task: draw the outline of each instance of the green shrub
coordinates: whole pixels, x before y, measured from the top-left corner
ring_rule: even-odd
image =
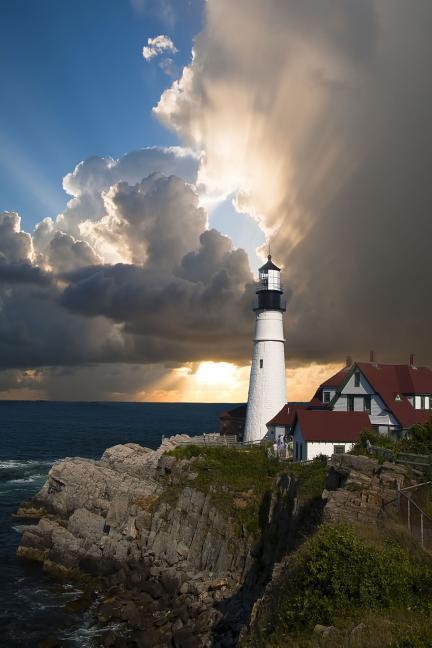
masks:
[[[385,448],[394,452],[398,452],[398,443],[389,437],[371,430],[362,430],[359,439],[350,452],[350,454],[361,455],[368,455],[367,449],[368,441],[373,446]]]
[[[362,610],[373,610],[397,608],[414,609],[418,608],[429,609],[432,592],[432,559],[425,558],[426,554],[421,554],[421,560],[412,556],[407,549],[388,539],[380,546],[368,546],[355,530],[347,526],[332,527],[324,525],[319,529],[318,533],[307,541],[294,557],[292,566],[279,593],[267,620],[276,635],[285,637],[293,633],[310,632],[315,624],[331,625],[338,617],[358,614]]]
[[[406,438],[403,439],[400,444],[400,451],[403,452],[419,454],[432,454],[432,422],[430,421],[423,425],[417,425],[412,428]]]
[[[289,467],[288,471],[291,475],[299,480],[298,493],[300,497],[311,499],[320,498],[325,487],[327,471],[327,458],[321,454],[309,463],[294,463]]]

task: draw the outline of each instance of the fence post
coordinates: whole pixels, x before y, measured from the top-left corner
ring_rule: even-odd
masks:
[[[423,512],[421,512],[421,516],[420,520],[421,524],[421,544],[423,548],[424,546],[424,527],[423,516]]]
[[[407,513],[407,521],[408,529],[411,533],[411,519],[410,512],[411,514],[410,505],[410,499],[411,498],[407,497],[408,504]]]

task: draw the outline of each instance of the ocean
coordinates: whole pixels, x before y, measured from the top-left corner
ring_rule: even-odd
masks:
[[[98,645],[98,630],[91,612],[69,613],[64,608],[68,601],[78,598],[80,592],[75,583],[60,583],[45,575],[40,567],[17,559],[15,554],[20,538],[19,530],[24,521],[13,516],[21,501],[30,499],[42,486],[53,463],[72,456],[99,458],[107,447],[122,443],[133,442],[152,448],[158,447],[162,437],[182,433],[193,435],[217,431],[219,413],[233,404],[123,403],[98,402],[92,403],[0,401],[0,648],[35,648],[48,639],[57,639],[63,647],[92,647]]]

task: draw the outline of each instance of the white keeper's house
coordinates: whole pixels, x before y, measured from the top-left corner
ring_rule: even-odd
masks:
[[[376,363],[372,351],[370,362],[352,362],[349,358],[345,367],[320,385],[311,401],[306,403],[286,403],[274,417],[267,422],[268,438],[273,439],[282,435],[293,440],[294,461],[311,460],[320,454],[330,455],[336,453],[347,452],[358,439],[363,429],[374,430],[385,435],[400,437],[416,424],[423,424],[430,420],[432,413],[432,369],[415,366],[413,355],[408,365]],[[230,412],[224,412],[226,422],[229,417]]]

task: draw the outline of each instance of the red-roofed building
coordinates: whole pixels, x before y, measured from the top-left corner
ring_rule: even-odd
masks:
[[[271,437],[277,437],[283,434],[294,437],[294,457],[296,457],[296,443],[305,445],[298,445],[297,459],[302,460],[313,458],[316,448],[308,444],[327,443],[326,453],[333,447],[332,453],[340,450],[342,444],[346,448],[352,441],[348,438],[344,440],[339,436],[341,420],[346,430],[358,435],[364,426],[382,433],[399,437],[416,424],[423,424],[430,420],[432,413],[432,370],[426,367],[417,367],[413,365],[399,365],[371,362],[367,363],[359,362],[348,365],[320,385],[311,401],[306,404],[287,404],[267,425]],[[313,439],[310,435],[314,426],[316,435],[324,435],[321,440]],[[308,438],[302,436],[302,416],[305,422]]]
[[[355,412],[360,411],[366,412],[375,430],[384,433],[401,433],[415,425],[427,422],[430,418],[432,405],[432,370],[426,367],[416,367],[412,365],[399,365],[370,362],[359,362],[346,367],[320,386],[315,395],[322,405],[333,411]]]
[[[303,461],[310,460],[320,455],[330,456],[334,454],[348,452],[358,440],[362,430],[367,429],[371,430],[372,426],[366,413],[362,412],[336,412],[326,409],[300,409],[295,413],[293,441],[293,461]]]

